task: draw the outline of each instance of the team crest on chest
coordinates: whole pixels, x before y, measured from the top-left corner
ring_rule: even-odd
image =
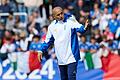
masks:
[[[66,30],[66,25],[64,25],[64,30]]]
[[[57,33],[57,29],[54,29],[54,32]]]

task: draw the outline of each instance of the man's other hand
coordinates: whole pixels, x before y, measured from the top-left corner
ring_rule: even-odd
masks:
[[[88,18],[85,22],[85,29],[86,29],[89,23],[89,22]]]

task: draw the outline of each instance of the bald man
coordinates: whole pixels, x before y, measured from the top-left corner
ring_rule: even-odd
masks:
[[[63,13],[63,9],[60,7],[55,7],[52,12],[53,13],[52,15],[54,19],[51,23],[48,28],[48,32],[46,38],[39,51],[38,55],[38,59],[41,60],[42,56],[42,53],[43,55],[44,51],[48,51],[47,50],[51,44],[54,44],[55,48],[55,52],[58,60],[59,69],[60,69],[61,80],[76,80],[77,67],[77,63],[80,58],[79,53],[80,55],[79,51],[79,47],[78,43],[77,32],[81,33],[81,34],[85,32],[86,29],[88,24],[88,20],[86,21],[85,26],[84,26],[76,21],[76,20],[73,15],[69,14],[65,14]]]

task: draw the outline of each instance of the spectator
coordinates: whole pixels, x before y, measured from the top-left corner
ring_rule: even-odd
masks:
[[[72,12],[75,16],[78,21],[81,20],[79,19],[85,17],[89,15],[86,11],[85,13],[85,9],[83,0],[77,0],[75,4],[74,3]]]
[[[92,19],[99,19],[100,17],[100,13],[101,13],[99,8],[99,4],[97,2],[96,4],[95,2],[94,7],[92,11],[90,11],[90,15]]]
[[[56,1],[52,0],[43,0],[43,5],[45,9],[45,14],[42,15],[46,15],[47,20],[51,14],[51,8],[50,10],[51,3],[57,1],[61,1],[59,0],[54,0]],[[62,3],[63,0],[61,2],[62,5],[65,5],[63,4]]]
[[[17,5],[15,0],[7,0],[7,4],[8,3],[10,7],[12,12],[17,12],[17,6],[15,5]]]
[[[111,14],[112,12],[112,8],[109,3],[109,0],[103,0],[103,3],[102,1],[101,6],[100,8],[103,12],[106,6],[108,7],[108,13]]]
[[[113,53],[118,54],[118,44],[114,41],[116,40],[110,39],[108,41],[108,47],[112,52]]]
[[[12,33],[12,31],[6,30],[5,30],[3,39],[2,40],[2,44],[6,43],[6,39],[9,38],[11,39],[11,44],[13,42]]]
[[[45,40],[48,29],[48,28],[47,24],[46,26],[43,26],[42,29],[41,38],[41,42],[44,42]]]
[[[20,17],[19,16],[15,16],[15,22],[13,26],[15,28],[11,29],[13,30],[13,32],[17,33],[21,33],[22,31],[26,31],[26,26],[27,24],[20,21]]]
[[[91,37],[91,38],[90,42],[91,40],[89,48],[91,53],[93,54],[96,53],[99,48],[99,44],[97,43],[95,38],[93,37]]]
[[[108,22],[112,16],[110,16],[112,15],[108,13],[108,7],[106,7],[105,6],[104,11],[100,19],[99,26],[99,28],[101,32],[102,34],[104,30],[105,32],[106,27],[108,26]]]
[[[15,0],[16,2],[17,12],[26,13],[27,13],[27,9],[25,5],[24,4],[24,0]],[[28,16],[22,15],[18,16],[20,17],[20,21],[24,23],[26,22],[26,17]]]
[[[11,38],[9,37],[10,38],[6,38],[6,43],[3,44],[0,50],[1,53],[9,53],[14,52],[16,47],[15,47],[14,43],[11,43]]]
[[[39,6],[43,4],[43,0],[25,0],[24,3],[27,8],[28,12],[28,15],[31,15],[32,13],[32,11],[35,11],[33,10],[39,7]]]
[[[23,51],[27,51],[29,46],[29,42],[32,41],[32,36],[28,37],[27,36],[26,31],[25,33],[24,31],[20,33],[20,47],[21,49],[19,50]]]
[[[32,15],[29,16],[29,21],[27,25],[27,30],[29,35],[31,31],[35,34],[40,34],[41,28],[40,29],[40,24],[36,22],[34,16]]]
[[[39,35],[34,35],[33,38],[32,42],[30,43],[29,50],[36,51],[38,51],[41,46],[40,37]]]
[[[15,33],[14,38],[14,43],[16,48],[15,52],[21,52],[22,50],[20,47],[20,34],[19,33]]]
[[[94,37],[95,37],[97,43],[100,43],[102,40],[101,34],[99,29],[96,29],[94,33]]]
[[[94,6],[93,10],[90,11],[90,16],[92,19],[92,23],[93,29],[97,29],[99,25],[99,20],[101,16],[101,12],[99,8],[99,4],[97,3],[95,3]]]
[[[8,2],[8,0],[4,0],[0,1],[2,2],[0,6],[0,12],[3,13],[7,13],[11,11],[11,8]]]
[[[106,47],[106,43],[100,43],[100,48],[97,53],[101,58],[102,64],[102,69],[107,72],[109,68],[110,59],[110,55],[111,53],[107,46]]]
[[[116,14],[119,14],[120,10],[120,3],[118,3],[118,5],[114,8],[113,12]]]
[[[14,20],[13,12],[10,12],[6,22],[6,28],[7,30],[11,30],[11,32],[13,28],[15,23],[15,18]]]
[[[28,46],[30,51],[33,52],[37,52],[40,48],[42,44],[40,40],[40,36],[38,35],[34,35],[32,41],[31,41],[29,46]],[[46,59],[49,59],[50,56],[49,56],[48,52],[45,52],[43,56],[45,56]]]
[[[7,0],[3,0],[0,2],[2,2],[0,6],[0,13],[7,13],[11,12],[11,8]],[[3,16],[1,17],[4,21],[5,24],[6,22],[7,16]]]
[[[112,39],[114,39],[114,35],[111,31],[110,33],[110,29],[107,27],[104,32],[103,35],[105,35],[107,38],[107,40]]]
[[[105,47],[108,47],[108,40],[106,35],[104,35],[102,36],[102,40],[100,44],[100,45],[103,44],[104,44]]]
[[[98,55],[97,52],[99,49],[99,44],[97,43],[95,38],[93,37],[91,37],[91,42],[89,47],[90,51],[90,52],[92,55],[93,62],[95,70],[97,68],[101,68],[102,66],[100,65],[102,65],[100,57],[102,57]]]
[[[85,53],[88,51],[89,47],[89,45],[86,41],[86,37],[85,36],[81,36],[81,41],[79,43],[80,55],[81,59],[79,60],[83,61],[85,57]]]
[[[108,23],[109,23],[108,26],[110,30],[110,33],[111,31],[114,35],[115,34],[117,29],[118,29],[119,25],[119,21],[118,21],[115,13],[112,13],[112,19],[110,19]]]
[[[45,24],[46,26],[46,16],[43,15],[42,18],[39,14],[39,11],[38,10],[34,10],[32,14],[32,16],[35,18],[35,22],[40,24],[41,25],[38,27],[42,28]]]

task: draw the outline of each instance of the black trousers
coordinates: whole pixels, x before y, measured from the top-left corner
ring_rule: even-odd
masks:
[[[67,65],[59,65],[60,72],[61,80],[76,80],[77,66],[77,62],[73,62],[75,63],[71,63]]]

